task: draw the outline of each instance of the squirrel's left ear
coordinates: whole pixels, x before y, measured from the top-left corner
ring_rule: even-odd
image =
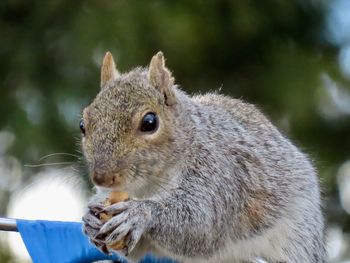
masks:
[[[165,99],[165,103],[170,106],[176,104],[176,100],[174,92],[172,88],[174,84],[174,79],[171,74],[169,70],[165,67],[165,60],[162,52],[158,52],[157,54],[152,57],[149,67],[148,75],[148,79],[151,85],[152,85],[164,94]]]
[[[101,71],[101,80],[100,85],[102,90],[108,84],[112,82],[119,76],[119,72],[117,71],[113,56],[112,55],[110,52],[107,52],[104,57],[102,64]]]

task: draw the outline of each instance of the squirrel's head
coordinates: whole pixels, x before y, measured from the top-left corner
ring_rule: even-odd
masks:
[[[162,176],[163,172],[172,167],[177,157],[173,154],[177,152],[175,140],[177,136],[176,119],[178,103],[175,93],[174,79],[165,65],[163,54],[159,52],[153,57],[147,69],[137,68],[125,74],[120,74],[116,68],[112,55],[108,52],[104,57],[101,70],[101,90],[92,103],[84,109],[80,127],[82,131],[82,144],[85,157],[90,170],[90,177],[95,185],[118,190],[128,190],[131,185],[144,185],[153,178]]]

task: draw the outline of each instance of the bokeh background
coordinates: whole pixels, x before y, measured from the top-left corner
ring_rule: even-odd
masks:
[[[327,246],[330,262],[350,262],[349,234],[350,228],[350,0],[297,0],[285,1],[271,0],[251,1],[247,0],[189,1],[110,1],[106,0],[84,1],[54,0],[50,1],[2,0],[0,4],[0,215],[13,217],[79,220],[91,188],[81,157],[79,144],[80,134],[78,127],[81,111],[93,98],[99,90],[99,70],[103,55],[108,50],[113,53],[120,71],[127,71],[138,65],[146,66],[157,51],[162,49],[167,59],[167,64],[184,90],[190,93],[219,90],[223,93],[257,104],[285,134],[310,155],[318,169],[323,187],[325,216],[327,220]],[[17,236],[1,232],[0,237],[0,262],[20,262],[28,260]]]

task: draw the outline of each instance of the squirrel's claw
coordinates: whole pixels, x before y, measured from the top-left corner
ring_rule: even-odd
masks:
[[[88,209],[94,213],[96,215],[98,214],[104,209],[105,205],[105,201],[107,197],[106,194],[99,194],[97,195],[96,195],[89,201],[87,205]]]
[[[126,241],[126,247],[128,248],[128,252],[133,250],[136,245],[140,239],[143,233],[143,231],[140,231],[136,230],[131,232]]]
[[[100,212],[103,212],[109,215],[113,216],[118,214],[128,209],[129,205],[128,202],[130,201],[127,201],[123,202],[119,202],[106,207],[104,207],[104,209]]]
[[[129,233],[130,229],[127,223],[122,223],[108,236],[107,237],[105,241],[108,244],[114,244],[124,239],[128,233]]]
[[[136,245],[147,228],[150,222],[151,218],[150,206],[148,206],[148,202],[131,200],[131,201],[122,202],[117,204],[115,204],[112,210],[112,206],[108,207],[109,212],[114,213],[118,210],[118,214],[114,216],[108,221],[103,225],[99,232],[96,236],[96,239],[103,239],[107,246],[112,246],[118,242],[122,241],[125,245],[122,252],[126,255],[131,252]]]
[[[122,250],[118,250],[118,253],[123,255],[126,257],[128,256],[131,251],[133,251],[133,250],[141,238],[142,234],[142,232],[140,231],[132,231],[127,234],[124,239],[125,246]]]
[[[95,229],[100,229],[102,227],[103,223],[90,211],[84,215],[82,219],[84,223],[85,226],[89,226]]]
[[[118,214],[118,215],[113,217],[104,224],[101,228],[97,236],[97,238],[100,238],[102,236],[104,236],[115,229],[122,223],[127,219],[127,214],[123,213],[122,214]]]
[[[108,248],[107,250],[106,244],[95,238],[96,234],[97,235],[102,224],[101,220],[100,222],[90,211],[88,213],[83,216],[83,220],[84,224],[83,227],[83,231],[89,238],[91,243],[92,243],[99,249],[104,253],[108,253]]]
[[[103,203],[91,202],[88,205],[88,209],[94,213],[94,214],[98,214],[104,210],[104,205]]]

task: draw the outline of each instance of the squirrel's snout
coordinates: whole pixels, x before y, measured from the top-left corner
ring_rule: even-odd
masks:
[[[91,173],[91,178],[94,184],[99,185],[101,186],[105,184],[106,178],[107,177],[106,174],[102,173],[94,172]]]
[[[111,187],[120,185],[122,182],[123,181],[121,176],[115,173],[107,173],[92,171],[90,176],[94,184],[99,186],[106,187]]]

